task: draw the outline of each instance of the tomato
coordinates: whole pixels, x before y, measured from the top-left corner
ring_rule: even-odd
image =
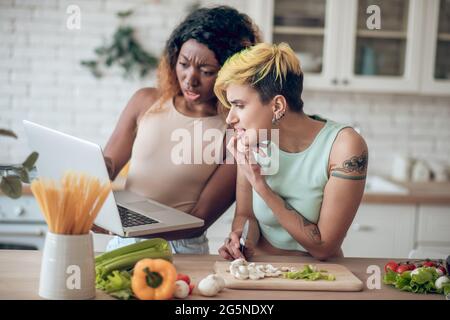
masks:
[[[434,267],[436,266],[434,262],[428,261],[427,261],[423,263],[423,266],[426,267]]]
[[[177,279],[175,280],[182,280],[184,281],[189,285],[191,281],[189,276],[181,273],[177,274]]]
[[[408,265],[399,265],[396,270],[396,272],[401,274],[402,273],[406,271],[410,271],[410,266]]]
[[[190,284],[189,285],[189,294],[191,294],[193,290],[195,287],[196,286],[192,283]]]
[[[398,264],[396,262],[392,261],[391,261],[386,264],[384,270],[385,268],[385,272],[388,272],[389,269],[395,272],[396,272],[397,267],[398,269]]]
[[[446,270],[444,266],[440,266],[436,268],[440,270],[441,270],[444,276],[445,275],[447,274]]]
[[[417,268],[416,267],[414,264],[413,264],[407,264],[407,265],[410,271],[411,269],[411,271]]]

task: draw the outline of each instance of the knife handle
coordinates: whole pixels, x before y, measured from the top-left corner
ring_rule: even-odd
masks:
[[[243,238],[242,238],[240,238],[239,241],[240,246],[239,249],[244,256],[245,242]]]

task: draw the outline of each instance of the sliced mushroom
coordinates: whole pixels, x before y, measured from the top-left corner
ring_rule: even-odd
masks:
[[[298,269],[294,267],[283,266],[278,268],[270,264],[263,265],[259,265],[255,263],[249,263],[244,259],[240,258],[235,260],[230,264],[229,271],[235,278],[242,280],[248,279],[253,280],[257,280],[262,279],[266,277],[277,277],[281,276],[285,272],[294,272]]]
[[[256,268],[259,272],[265,273],[265,269],[263,265],[257,265]]]
[[[252,280],[256,280],[263,279],[265,276],[265,274],[261,272],[256,271],[254,272],[250,272],[249,274],[249,278]]]
[[[270,264],[267,264],[265,267],[266,274],[267,273],[274,273],[280,270],[278,269],[280,268],[277,268]]]

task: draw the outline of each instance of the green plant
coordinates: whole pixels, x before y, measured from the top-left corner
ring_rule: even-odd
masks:
[[[30,183],[29,172],[33,169],[34,165],[37,160],[38,156],[38,152],[32,152],[22,164],[10,165],[0,165],[0,188],[3,193],[8,196],[14,199],[19,198],[22,194],[22,183]],[[0,129],[0,135],[7,136],[17,139],[17,135],[12,131],[4,129]]]
[[[130,78],[134,73],[138,73],[141,78],[145,77],[151,69],[155,67],[158,61],[157,58],[144,50],[134,36],[134,28],[129,25],[125,25],[124,22],[126,18],[133,14],[132,10],[122,12],[118,12],[117,16],[122,20],[118,28],[113,35],[112,43],[107,45],[101,46],[95,49],[95,53],[97,56],[97,60],[85,60],[81,61],[81,65],[87,67],[96,78],[100,78],[104,75],[101,70],[102,66],[110,67],[114,65],[117,65],[123,69],[123,74],[124,78]]]

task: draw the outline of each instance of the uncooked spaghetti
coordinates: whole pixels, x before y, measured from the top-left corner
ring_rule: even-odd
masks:
[[[111,183],[108,181],[101,184],[98,178],[92,177],[82,173],[67,172],[63,177],[59,185],[53,180],[42,178],[34,180],[31,184],[31,189],[38,203],[48,225],[50,232],[58,234],[70,234],[74,235],[87,234],[92,227],[94,221],[111,190]]]

